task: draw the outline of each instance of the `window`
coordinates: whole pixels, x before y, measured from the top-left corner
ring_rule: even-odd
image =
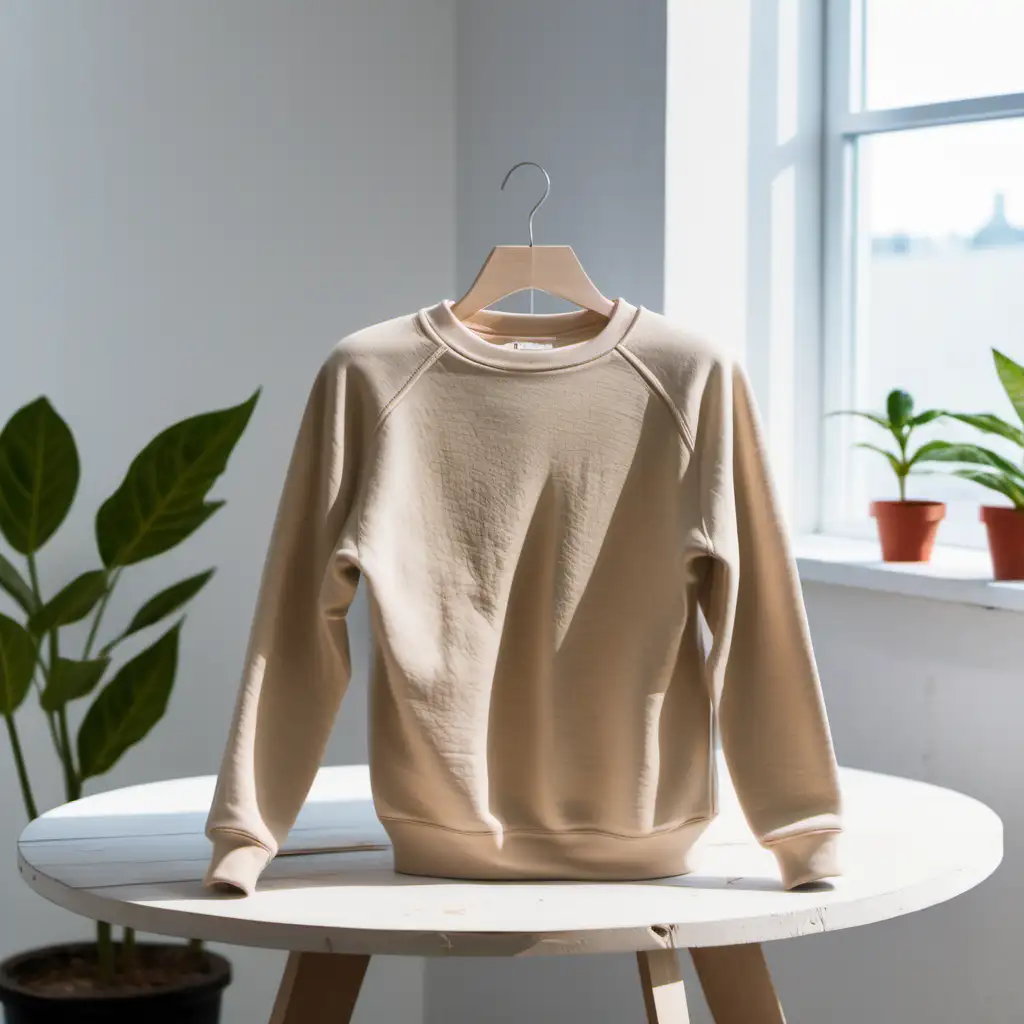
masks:
[[[898,386],[912,392],[919,406],[1012,413],[994,374],[989,349],[994,346],[1024,360],[1024,64],[1019,51],[1024,32],[1024,1],[1015,0],[831,0],[828,9],[825,184],[824,409],[882,409],[887,391]],[[880,457],[851,447],[857,441],[881,442],[878,427],[844,416],[826,420],[820,525],[827,532],[857,536],[874,532],[866,511],[871,497],[896,497],[891,473]],[[942,472],[911,477],[909,496],[947,501],[949,507],[941,538],[947,544],[983,545],[977,507],[995,496]],[[917,440],[973,438],[969,428],[941,420],[921,430]]]

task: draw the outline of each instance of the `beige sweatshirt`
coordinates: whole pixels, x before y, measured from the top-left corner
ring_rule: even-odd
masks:
[[[785,887],[837,874],[839,796],[836,766],[801,598],[747,380],[738,364],[656,313],[618,299],[608,321],[587,311],[535,316],[484,311],[463,325],[446,302],[358,331],[337,344],[316,379],[299,429],[266,561],[239,697],[206,830],[215,846],[206,884],[250,891],[292,826],[318,767],[351,671],[346,616],[361,578],[366,586],[374,644],[371,685],[370,766],[376,810],[393,843],[395,869],[402,873],[477,879],[642,879],[686,873],[693,845],[716,813],[715,724],[745,814],[759,841],[775,853]],[[702,610],[713,638],[706,658],[700,625]]]

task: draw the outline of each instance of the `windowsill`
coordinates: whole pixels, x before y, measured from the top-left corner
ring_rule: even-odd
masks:
[[[1024,582],[993,582],[990,558],[987,551],[952,547],[937,547],[929,564],[885,563],[881,561],[878,542],[821,535],[808,535],[797,539],[793,546],[802,581],[836,585],[1010,611],[1024,611]]]

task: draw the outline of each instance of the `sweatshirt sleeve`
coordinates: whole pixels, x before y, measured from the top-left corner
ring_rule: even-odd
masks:
[[[343,355],[337,350],[320,371],[310,393],[283,486],[263,571],[239,692],[206,829],[214,849],[204,884],[251,893],[261,872],[280,847],[295,820],[320,765],[332,725],[350,678],[350,657],[345,617],[354,595],[359,576],[353,555],[335,549],[354,500],[358,455],[358,411],[348,392]]]
[[[788,543],[783,518],[767,462],[766,448],[748,380],[738,364],[721,364],[711,374],[703,399],[694,449],[698,460],[706,539],[712,555],[701,600],[712,636],[709,664],[723,752],[744,814],[760,843],[775,853],[785,889],[839,874],[840,797],[837,767],[795,564]]]

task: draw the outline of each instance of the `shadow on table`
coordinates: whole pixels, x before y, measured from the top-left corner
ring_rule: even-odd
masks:
[[[350,865],[339,871],[335,858],[340,854],[326,852],[286,858],[272,864],[259,883],[258,892],[265,893],[345,886],[358,888],[375,887],[394,889],[443,884],[464,886],[527,885],[533,886],[556,885],[560,886],[627,885],[688,888],[706,890],[781,892],[782,886],[778,878],[753,876],[740,877],[699,873],[662,879],[615,882],[594,882],[562,880],[489,881],[399,874],[393,870],[389,852],[373,854],[375,862],[364,866]],[[213,900],[229,900],[246,898],[241,893],[204,891],[198,883],[183,882],[175,886],[182,898],[197,898]],[[830,882],[822,881],[798,887],[796,893],[830,892],[835,888]],[[293,873],[301,859],[301,874]],[[328,856],[335,863],[327,864]],[[357,856],[370,857],[366,852]]]
[[[67,805],[58,816],[40,818],[23,840],[22,851],[30,863],[45,873],[59,865],[59,876],[73,876],[77,887],[146,887],[155,899],[218,901],[244,899],[244,894],[227,891],[210,892],[200,882],[209,862],[211,846],[204,834],[206,808],[149,808],[142,813],[119,814],[116,807],[105,813],[88,813],[87,803]],[[716,864],[712,857],[692,874],[661,879],[626,882],[510,881],[499,883],[454,878],[440,879],[395,873],[389,840],[368,798],[347,799],[344,812],[332,801],[308,803],[279,856],[271,862],[259,882],[258,893],[344,887],[405,888],[446,883],[450,885],[638,885],[741,892],[782,892],[777,876],[730,874],[728,858]],[[69,833],[78,843],[78,860],[69,860],[67,850]],[[833,888],[827,883],[817,883],[797,891],[826,892]]]
[[[783,891],[781,881],[774,877],[744,876],[725,876],[694,874],[665,880],[661,883],[690,888],[709,889],[724,889],[748,891],[767,891],[776,892]],[[828,892],[834,890],[834,885],[826,880],[796,887],[792,892]]]

